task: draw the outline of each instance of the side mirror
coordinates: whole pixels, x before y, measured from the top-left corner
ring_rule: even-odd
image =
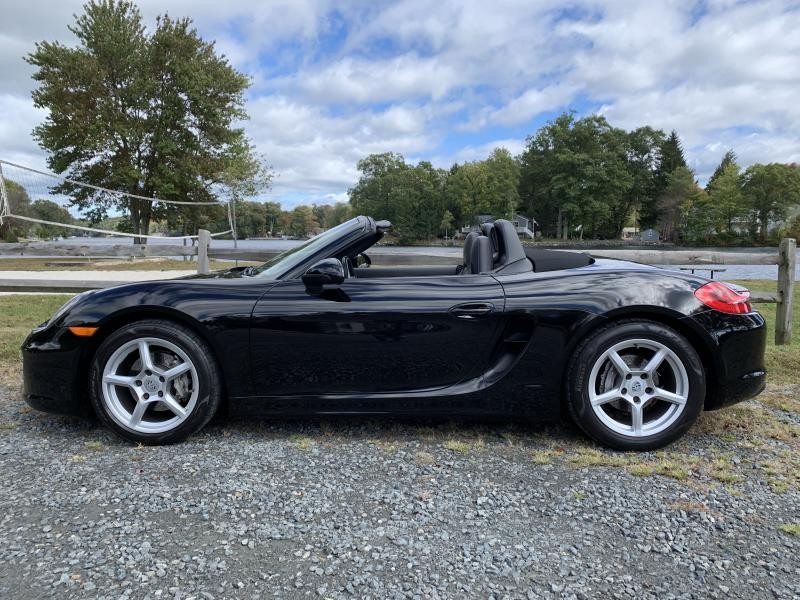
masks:
[[[345,273],[343,265],[340,260],[333,258],[328,258],[315,263],[302,277],[303,282],[310,293],[319,293],[324,285],[337,285],[342,283],[345,278]]]

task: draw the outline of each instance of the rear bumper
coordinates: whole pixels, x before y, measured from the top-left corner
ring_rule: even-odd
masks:
[[[88,416],[92,413],[88,399],[88,392],[85,379],[84,349],[87,342],[73,335],[66,328],[52,327],[33,330],[23,343],[21,348],[23,367],[23,394],[27,403],[35,409],[51,413],[79,416]]]
[[[731,315],[709,310],[689,317],[710,335],[712,347],[711,351],[715,361],[715,374],[709,373],[707,388],[706,410],[713,410],[752,398],[764,390],[766,383],[766,372],[764,364],[764,356],[766,344],[766,322],[759,312],[755,312],[744,315]]]

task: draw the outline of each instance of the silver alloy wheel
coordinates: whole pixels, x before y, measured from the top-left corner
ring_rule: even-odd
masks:
[[[126,342],[113,353],[104,366],[102,377],[102,388],[103,402],[111,418],[124,428],[140,433],[163,433],[174,429],[186,420],[194,409],[199,393],[199,381],[196,367],[186,353],[176,345],[168,341],[153,337],[143,337]]]
[[[689,379],[685,367],[675,352],[662,343],[647,339],[631,339],[616,344],[607,350],[597,359],[589,375],[588,390],[592,409],[601,422],[615,432],[630,437],[643,437],[657,434],[667,429],[680,417],[687,403],[689,394]]]

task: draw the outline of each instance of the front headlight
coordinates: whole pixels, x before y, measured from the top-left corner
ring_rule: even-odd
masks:
[[[65,314],[83,298],[94,292],[94,289],[89,291],[83,292],[76,295],[61,306],[50,319],[41,325],[40,327],[44,327],[56,321]]]

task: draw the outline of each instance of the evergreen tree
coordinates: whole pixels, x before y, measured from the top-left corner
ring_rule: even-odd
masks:
[[[712,175],[709,179],[705,189],[709,193],[713,184],[720,176],[726,167],[732,164],[736,164],[737,160],[736,153],[732,150],[727,150],[720,163],[716,168]]]
[[[659,210],[659,200],[665,194],[670,183],[672,174],[678,169],[687,167],[682,145],[676,131],[672,130],[670,135],[660,144],[658,164],[653,177],[653,188],[651,194],[642,204],[640,214],[642,227],[650,227],[661,221],[662,215]]]

